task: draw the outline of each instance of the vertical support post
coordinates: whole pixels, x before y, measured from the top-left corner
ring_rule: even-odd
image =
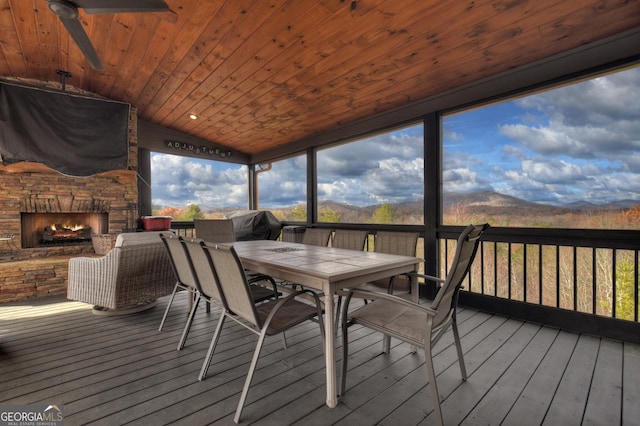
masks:
[[[439,116],[436,112],[428,114],[424,118],[424,214],[425,220],[424,243],[425,273],[434,276],[439,276],[440,264],[440,254],[437,231],[442,218],[442,154],[441,125]],[[437,290],[434,283],[428,283],[424,286],[420,286],[423,292],[422,296],[433,298]]]
[[[317,162],[316,151],[311,148],[307,150],[307,225],[317,223],[318,217],[317,206]]]
[[[248,167],[248,210],[257,210],[257,177],[255,169],[255,164],[249,164]]]

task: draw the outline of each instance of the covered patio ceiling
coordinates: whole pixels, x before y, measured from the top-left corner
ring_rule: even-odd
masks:
[[[58,19],[47,7],[47,0],[0,0],[0,76],[60,82],[56,69],[71,73],[68,84],[113,99],[128,102],[137,108],[139,118],[253,156],[332,131],[348,124],[535,63],[639,28],[640,5],[638,1],[477,0],[457,1],[373,0],[166,0],[172,12],[89,15],[80,10],[80,20],[104,65],[104,71],[93,70]],[[187,115],[196,113],[198,120],[191,120]]]

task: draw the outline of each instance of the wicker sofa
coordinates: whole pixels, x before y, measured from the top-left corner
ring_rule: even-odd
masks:
[[[117,238],[114,248],[104,256],[97,258],[82,257],[70,258],[69,263],[67,299],[93,304],[95,314],[127,314],[155,307],[157,297],[171,294],[176,282],[176,278],[171,266],[166,250],[159,237],[160,232],[121,233]]]

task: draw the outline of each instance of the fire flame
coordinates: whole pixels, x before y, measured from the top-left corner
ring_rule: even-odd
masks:
[[[62,225],[58,224],[63,228],[60,229],[54,224],[50,226],[53,231],[58,231],[67,230],[76,231],[81,230],[85,228],[85,225],[79,224],[66,224]]]

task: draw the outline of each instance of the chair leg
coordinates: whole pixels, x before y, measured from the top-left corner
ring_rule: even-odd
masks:
[[[163,326],[168,315],[168,313],[173,302],[175,296],[178,289],[179,285],[177,282],[176,284],[171,295],[169,302],[165,310],[161,323],[159,327],[159,331],[162,331]]]
[[[390,353],[390,347],[391,337],[385,334],[383,334],[382,347],[382,353],[386,353],[386,354]]]
[[[199,381],[202,381],[205,377],[209,368],[211,359],[214,353],[215,349],[220,336],[221,332],[227,313],[223,312],[220,317],[206,356],[198,378]]]
[[[339,327],[341,312],[342,296],[339,295],[338,298],[335,310],[336,311],[335,326],[335,333],[336,335]]]
[[[427,370],[429,380],[431,387],[432,399],[436,416],[436,420],[440,426],[444,425],[442,413],[440,403],[438,390],[436,380],[435,369],[434,369],[430,342],[425,343],[425,363]]]
[[[188,334],[190,330],[193,320],[201,297],[198,293],[192,307],[190,312],[186,323],[180,340],[178,346],[177,350],[181,350],[184,348]]]
[[[465,381],[467,380],[467,375],[461,344],[456,320],[454,315],[452,323],[452,329],[454,336],[460,369],[461,371],[462,380]]]
[[[348,354],[348,325],[343,317],[342,330],[342,338],[343,342],[342,345],[343,349],[342,360],[341,383],[339,394],[341,397],[346,391],[346,378],[347,374]]]
[[[239,402],[234,419],[235,424],[239,423],[244,404],[250,387],[254,372],[257,365],[262,346],[266,335],[266,328],[262,330],[262,331],[258,340],[252,361],[250,367]]]

